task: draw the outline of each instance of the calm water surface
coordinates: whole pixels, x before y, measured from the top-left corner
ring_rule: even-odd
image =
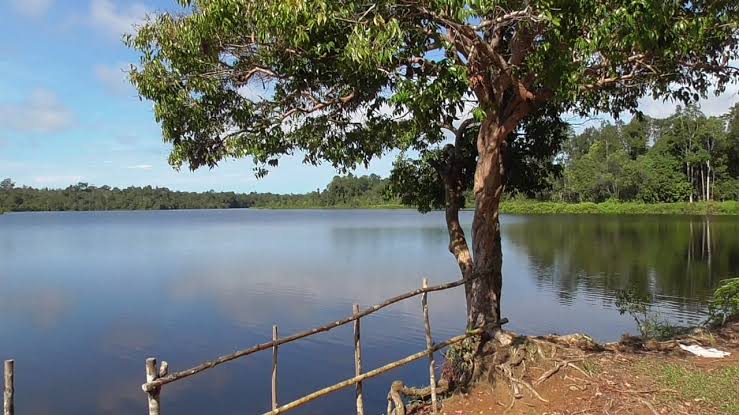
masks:
[[[447,250],[447,237],[441,213],[422,215],[412,211],[295,211],[227,210],[203,211],[0,214],[0,359],[16,358],[16,406],[19,414],[145,414],[145,397],[139,388],[144,379],[144,359],[152,355],[168,361],[175,371],[271,338],[272,323],[285,335],[346,316],[355,302],[368,305],[419,286],[424,275],[434,283],[458,279],[455,262]],[[511,320],[509,329],[534,334],[586,331],[600,340],[613,340],[635,327],[627,316],[620,316],[612,304],[616,291],[627,286],[656,296],[656,306],[667,319],[685,324],[701,321],[706,298],[721,279],[739,274],[739,219],[703,217],[504,216],[502,220],[504,260],[504,315]],[[271,355],[267,351],[168,386],[162,394],[166,414],[257,414],[269,409]],[[285,402],[354,375],[351,325],[280,348],[280,402]],[[419,299],[412,299],[363,320],[363,367],[373,368],[425,348]],[[430,295],[432,327],[436,340],[460,334],[466,320],[462,288]],[[366,404],[373,414],[383,412],[389,381],[401,378],[409,384],[422,384],[427,375],[423,361],[365,383]],[[344,414],[353,411],[353,390],[318,401],[297,412],[305,414]],[[463,220],[469,225],[472,213],[464,211]]]

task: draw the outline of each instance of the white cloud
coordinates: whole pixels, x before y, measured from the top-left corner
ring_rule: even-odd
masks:
[[[23,132],[46,133],[59,132],[71,126],[73,117],[71,113],[58,99],[54,93],[48,90],[39,88],[35,90],[24,100],[14,103],[0,103],[0,127],[4,126],[12,130]]]
[[[739,101],[739,83],[735,82],[727,85],[724,92],[718,95],[715,94],[710,86],[706,98],[700,99],[698,104],[703,113],[708,116],[718,116],[727,113],[730,108]],[[639,109],[647,115],[656,118],[665,118],[673,114],[678,106],[685,106],[681,102],[673,101],[659,101],[655,100],[650,97],[644,97],[639,102]],[[729,66],[736,68],[739,67],[739,60],[734,60],[729,62]]]
[[[98,64],[94,65],[93,70],[94,77],[100,82],[109,94],[122,96],[125,95],[132,95],[131,89],[124,71],[125,63],[121,63],[116,65],[110,65]]]
[[[739,83],[734,83],[727,85],[723,93],[716,95],[709,89],[707,97],[699,100],[697,104],[703,113],[707,116],[719,116],[727,113],[733,105],[739,103]],[[686,106],[682,102],[670,100],[664,101],[645,96],[638,101],[638,109],[646,115],[653,118],[662,119],[666,118],[674,114],[678,106]],[[609,114],[595,114],[590,117],[584,118],[572,113],[568,113],[563,116],[563,119],[572,125],[576,133],[580,133],[587,128],[592,126],[597,127],[603,122],[614,123],[614,118]],[[621,120],[625,122],[629,122],[633,115],[627,111],[619,114]],[[734,61],[730,64],[735,67],[739,65],[739,62]]]
[[[40,184],[50,184],[73,183],[77,183],[82,180],[83,176],[77,175],[68,175],[66,176],[38,176],[33,179],[35,183]]]
[[[53,0],[11,0],[14,7],[20,14],[31,17],[39,17],[45,14],[49,10],[53,3]]]
[[[735,83],[727,86],[726,90],[721,94],[717,96],[711,93],[704,99],[700,99],[698,104],[704,114],[708,116],[718,116],[727,113],[730,108],[739,101],[739,84]],[[646,96],[639,101],[639,109],[647,115],[656,118],[666,118],[674,113],[678,105],[685,106],[682,103],[673,101],[657,101]]]
[[[132,165],[126,167],[129,169],[142,170],[151,170],[153,166],[148,164],[140,164],[136,165]]]
[[[132,32],[133,26],[141,22],[146,15],[147,9],[142,3],[131,3],[125,2],[121,5],[117,7],[109,0],[92,0],[90,8],[90,20],[93,26],[106,30],[114,36],[119,37],[125,33]]]

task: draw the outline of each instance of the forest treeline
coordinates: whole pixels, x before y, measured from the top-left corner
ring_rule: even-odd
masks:
[[[0,211],[86,211],[109,210],[161,210],[184,209],[213,209],[263,207],[287,208],[342,207],[375,207],[387,204],[384,194],[387,181],[375,175],[357,177],[352,175],[335,177],[323,191],[319,190],[304,194],[290,195],[266,193],[202,192],[203,193],[175,191],[169,189],[149,186],[120,188],[105,186],[95,186],[85,183],[79,183],[63,189],[38,189],[25,186],[16,186],[10,178],[0,181]]]
[[[240,208],[250,207],[253,201],[247,195],[230,192],[205,192],[201,193],[174,191],[169,189],[149,186],[120,188],[105,186],[97,186],[81,183],[62,189],[38,189],[24,186],[18,187],[8,178],[0,182],[0,210],[11,211],[88,211],[111,210],[150,210]]]
[[[526,198],[549,202],[599,203],[604,202],[668,203],[700,201],[739,201],[739,105],[735,105],[727,114],[716,117],[706,117],[695,107],[678,108],[676,113],[666,119],[634,118],[629,122],[604,123],[597,127],[589,127],[579,134],[571,134],[563,141],[560,149],[551,155],[544,190],[539,185],[535,190],[517,189],[517,195],[508,194],[509,199]],[[193,209],[266,207],[272,208],[401,207],[400,201],[388,193],[388,180],[377,175],[357,176],[350,174],[345,176],[335,176],[325,188],[303,194],[243,193],[209,191],[201,193],[176,191],[148,186],[121,189],[80,183],[63,189],[39,189],[15,186],[10,178],[0,182],[0,211],[27,211]],[[551,211],[591,212],[602,209],[584,205],[573,210],[559,205],[540,205],[530,208],[518,202],[509,206],[518,213],[531,209]],[[467,192],[467,205],[472,206],[472,193]]]
[[[578,135],[573,135],[564,141],[560,155],[561,173],[552,177],[550,190],[541,195],[543,199],[572,202],[634,201],[646,203],[723,200],[739,200],[739,103],[723,116],[707,117],[694,106],[678,108],[675,114],[665,119],[634,118],[628,123],[604,123],[600,127],[588,128]]]

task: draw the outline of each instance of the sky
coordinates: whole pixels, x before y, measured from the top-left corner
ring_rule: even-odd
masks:
[[[250,160],[228,160],[212,170],[205,168],[192,173],[185,168],[177,172],[167,162],[170,146],[162,142],[160,129],[154,119],[150,102],[140,100],[126,79],[124,68],[139,61],[137,55],[121,43],[121,35],[128,31],[148,13],[176,8],[176,0],[0,0],[0,179],[9,177],[18,185],[57,188],[80,182],[121,187],[150,185],[190,191],[215,191],[300,193],[324,187],[337,172],[329,165],[314,166],[302,164],[300,155],[282,158],[279,167],[263,178],[255,179]],[[731,85],[724,94],[701,101],[703,111],[709,115],[722,114],[737,100],[738,85]],[[640,108],[647,116],[664,117],[674,111],[675,103],[655,102],[645,97]],[[360,174],[374,173],[387,176],[395,155],[389,154],[356,172]],[[596,116],[588,120],[571,118],[577,129],[611,118]]]

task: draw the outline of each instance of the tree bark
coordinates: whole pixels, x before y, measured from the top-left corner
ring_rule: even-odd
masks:
[[[707,168],[706,183],[706,199],[707,201],[711,200],[711,179],[712,171],[711,167],[710,160],[707,160],[706,163]]]
[[[473,274],[475,278],[470,281],[467,292],[468,326],[476,328],[490,328],[497,324],[500,319],[500,302],[502,286],[502,254],[499,215],[499,204],[503,191],[503,176],[502,145],[510,132],[491,113],[482,124],[478,137],[478,157],[473,186],[476,202],[476,207],[472,227],[473,265]]]
[[[462,122],[455,132],[455,144],[446,147],[444,153],[444,165],[440,172],[445,188],[445,215],[449,236],[449,250],[454,256],[464,278],[470,278],[473,270],[473,263],[466,237],[459,219],[459,210],[464,207],[464,197],[465,183],[463,174],[464,162],[460,148],[466,130],[472,123],[474,119],[469,119]],[[466,292],[468,288],[466,283]]]
[[[476,143],[478,152],[473,187],[475,198],[475,212],[472,225],[472,252],[468,246],[463,229],[459,221],[459,211],[464,205],[464,192],[465,187],[463,167],[465,164],[459,151],[464,132],[469,125],[468,121],[463,122],[455,132],[455,145],[450,145],[445,148],[444,168],[439,171],[444,181],[446,201],[446,220],[450,238],[449,249],[456,259],[464,278],[468,280],[465,284],[468,323],[468,328],[484,328],[488,335],[492,335],[501,318],[500,305],[502,286],[502,253],[499,214],[499,205],[504,189],[504,178],[503,151],[506,139],[529,112],[532,107],[527,101],[515,100],[500,117],[499,112],[489,111],[480,127]]]

